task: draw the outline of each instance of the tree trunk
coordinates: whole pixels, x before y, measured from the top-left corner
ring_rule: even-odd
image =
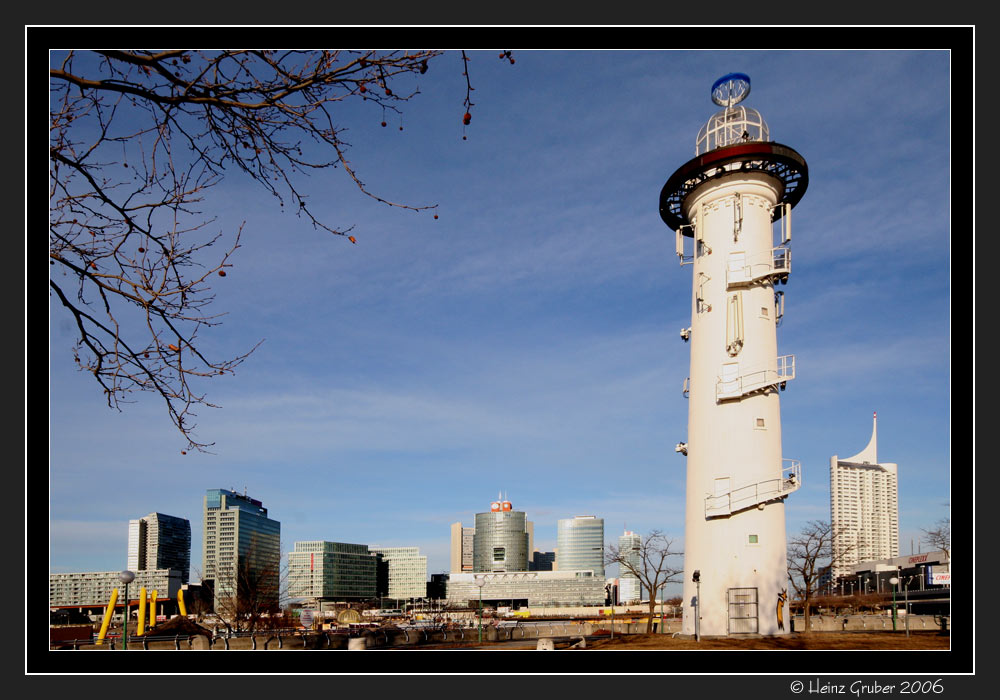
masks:
[[[646,633],[648,634],[652,633],[653,629],[653,621],[655,613],[656,602],[655,599],[651,599],[649,606],[649,614],[647,624],[647,628]]]

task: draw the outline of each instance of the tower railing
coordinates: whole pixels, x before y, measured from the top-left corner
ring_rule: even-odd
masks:
[[[791,268],[791,250],[786,247],[776,247],[768,251],[745,258],[730,253],[726,274],[726,282],[729,289],[738,286],[748,285],[759,280],[773,277],[786,280]]]
[[[762,503],[785,497],[801,487],[801,464],[799,460],[783,459],[782,464],[787,463],[776,477],[742,485],[723,493],[707,496],[705,500],[705,518],[724,517],[736,512],[755,507]]]
[[[751,369],[736,376],[718,378],[716,394],[717,401],[742,397],[771,386],[776,386],[795,378],[795,355],[786,355],[777,357],[774,365],[757,369]]]

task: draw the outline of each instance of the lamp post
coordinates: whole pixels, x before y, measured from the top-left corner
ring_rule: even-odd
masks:
[[[665,619],[665,593],[666,581],[661,588],[660,609],[661,616],[660,623],[660,628],[661,634],[666,634]]]
[[[700,570],[695,570],[692,577],[692,581],[696,584],[695,609],[695,638],[697,642],[700,642]]]
[[[135,574],[129,570],[122,570],[119,575],[119,580],[124,584],[123,616],[122,649],[127,651],[128,633],[129,603],[128,590],[128,586],[135,578]]]
[[[909,619],[910,613],[908,605],[908,589],[913,576],[908,576],[906,582],[904,589],[904,611],[906,612],[905,625],[906,635],[908,638],[910,634],[909,625]]]
[[[482,641],[482,589],[486,582],[485,577],[475,576],[475,583],[479,589],[479,631],[478,633],[480,645]]]
[[[895,576],[889,579],[889,583],[893,585],[892,598],[892,615],[893,631],[895,632],[897,628],[896,621],[897,612],[896,609],[896,592],[899,582],[899,578]]]

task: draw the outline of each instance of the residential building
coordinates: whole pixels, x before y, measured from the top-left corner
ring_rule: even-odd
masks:
[[[90,607],[107,605],[115,588],[119,591],[119,606],[125,595],[124,586],[120,579],[120,571],[97,572],[60,573],[50,574],[50,607],[71,606]],[[129,600],[137,600],[141,591],[144,587],[148,596],[156,589],[158,600],[168,599],[175,600],[178,592],[182,588],[181,571],[173,569],[142,569],[134,572],[136,577],[129,585]]]
[[[190,573],[191,529],[190,523],[187,519],[158,513],[151,513],[147,516],[129,521],[127,561],[126,568],[134,572],[149,569],[174,569],[181,572],[182,583],[188,583]]]
[[[850,573],[856,563],[892,558],[899,555],[898,497],[897,463],[879,463],[877,452],[877,414],[873,414],[873,429],[871,439],[864,450],[850,458],[842,459],[835,455],[830,458],[831,521],[833,536],[834,565],[831,579]]]
[[[603,580],[604,576],[604,519],[591,515],[585,515],[567,519],[560,519],[557,524],[557,554],[558,571],[576,571],[589,570]]]
[[[280,523],[268,517],[267,512],[261,501],[225,489],[209,489],[204,497],[203,584],[212,586],[215,611],[222,614],[230,613],[248,604],[264,607],[276,607],[278,603],[280,565]]]

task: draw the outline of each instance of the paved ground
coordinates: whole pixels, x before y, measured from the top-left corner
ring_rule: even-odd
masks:
[[[693,649],[715,650],[734,649],[802,649],[825,650],[910,650],[917,649],[946,650],[950,648],[950,637],[936,632],[912,632],[908,638],[904,632],[814,632],[810,633],[795,633],[781,637],[741,638],[737,637],[713,639],[703,638],[700,642],[684,638],[672,638],[668,635],[645,634],[588,641],[587,649],[646,649],[650,650]]]
[[[912,632],[908,638],[903,631],[895,633],[889,632],[827,632],[795,633],[782,637],[766,637],[754,638],[742,637],[703,639],[699,642],[691,639],[652,634],[589,638],[585,650],[730,650],[753,649],[860,650],[949,650],[951,637],[934,632]],[[422,645],[411,649],[464,649],[499,650],[536,649],[537,640],[528,639],[482,644],[471,643],[448,645]]]

